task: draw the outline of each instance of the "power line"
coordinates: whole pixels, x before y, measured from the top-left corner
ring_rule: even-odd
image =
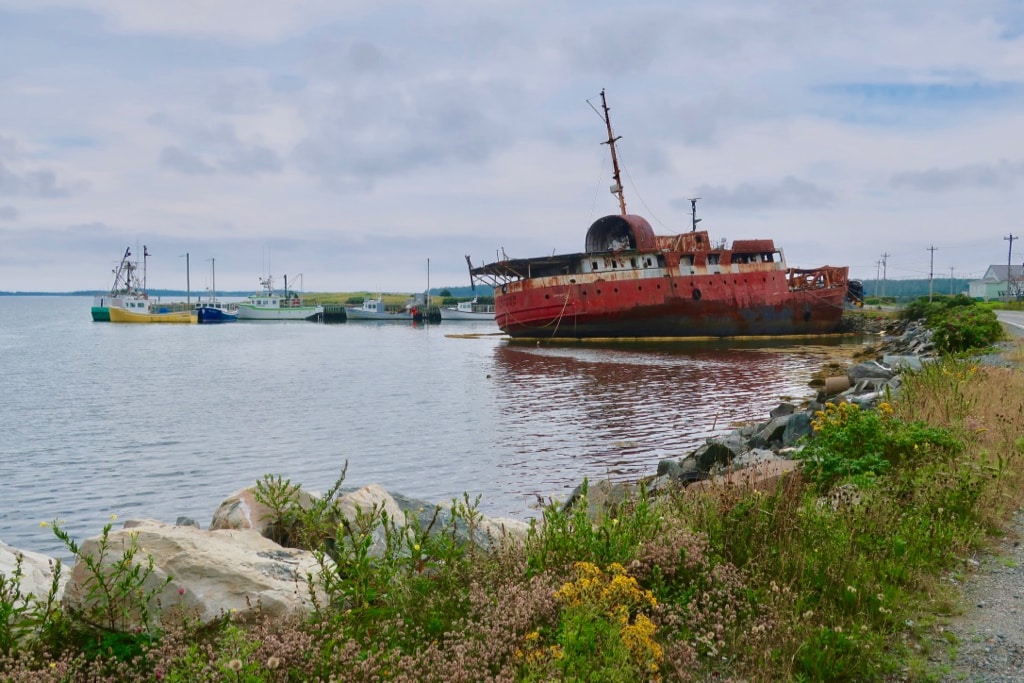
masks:
[[[933,300],[933,282],[934,260],[934,253],[936,249],[933,245],[927,249],[931,252],[930,256],[929,279],[929,302],[931,303]]]
[[[1011,301],[1011,277],[1012,245],[1014,240],[1019,238],[1014,236],[1011,232],[1007,237],[1003,239],[1009,241],[1007,268],[1007,278],[1006,297],[1006,301]]]
[[[883,253],[881,262],[882,266],[882,290],[881,295],[884,300],[885,294],[886,272],[887,259],[891,254],[887,253]]]

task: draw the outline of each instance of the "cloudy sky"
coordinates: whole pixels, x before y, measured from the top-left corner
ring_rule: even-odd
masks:
[[[475,262],[582,250],[587,226],[599,216],[617,212],[603,123],[590,105],[606,89],[623,170],[627,207],[667,235],[690,228],[690,197],[700,197],[698,215],[713,238],[774,238],[792,266],[850,265],[853,277],[875,278],[884,254],[887,278],[979,277],[990,263],[1006,264],[1011,235],[1024,237],[1024,11],[1021,0],[864,0],[854,3],[808,0],[629,0],[438,0],[428,3],[397,0],[0,0],[0,291],[57,291],[108,288],[121,253],[149,248],[148,286],[184,289],[187,252],[193,291],[209,286],[210,259],[215,259],[217,289],[251,290],[264,273],[301,281],[305,291],[417,291],[432,286],[469,284],[465,254]],[[1013,243],[1012,262],[1024,261],[1024,240]]]

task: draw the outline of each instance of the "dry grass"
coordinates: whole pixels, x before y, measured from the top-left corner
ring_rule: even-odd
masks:
[[[967,453],[993,477],[992,498],[985,503],[984,511],[989,528],[998,529],[1009,516],[1024,503],[1024,370],[1024,339],[1018,338],[1013,348],[1004,353],[1004,357],[1014,362],[1016,367],[996,367],[963,362],[933,367],[908,378],[898,408],[898,415],[904,420],[921,420],[932,425],[958,429],[967,445]]]

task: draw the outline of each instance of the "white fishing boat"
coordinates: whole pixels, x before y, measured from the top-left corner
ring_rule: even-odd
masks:
[[[388,309],[380,295],[375,299],[365,299],[360,307],[350,306],[345,308],[346,319],[350,321],[382,321],[405,322],[422,320],[425,309],[422,297],[415,297],[411,299],[400,309]]]
[[[494,305],[479,304],[475,297],[470,301],[459,302],[454,306],[443,306],[439,309],[441,319],[445,321],[465,321],[469,320],[494,322]]]
[[[285,286],[283,291],[275,291],[273,284],[273,276],[259,279],[261,290],[238,303],[238,320],[265,321],[316,320],[323,318],[323,306],[306,304],[301,294],[289,289],[287,276],[284,277]]]

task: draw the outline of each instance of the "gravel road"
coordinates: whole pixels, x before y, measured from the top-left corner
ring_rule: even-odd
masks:
[[[973,559],[969,562],[972,569],[965,577],[961,607],[963,613],[953,618],[945,628],[956,637],[953,645],[936,644],[934,662],[948,666],[948,672],[939,680],[943,683],[963,682],[978,683],[1003,683],[1024,681],[1024,542],[1024,512],[1018,511],[1005,537],[996,551]]]
[[[934,662],[948,668],[940,683],[997,683],[1024,682],[1024,510],[1018,510],[998,547],[989,553],[975,557],[969,563],[971,568],[964,579],[960,614],[945,627],[955,638],[952,646],[939,643],[934,648]],[[1024,328],[1010,324],[1003,327],[1015,338],[998,346],[1005,352],[1021,344]]]

